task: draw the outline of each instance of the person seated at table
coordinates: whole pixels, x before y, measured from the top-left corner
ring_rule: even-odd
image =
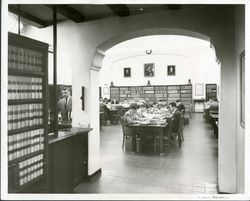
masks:
[[[184,116],[185,112],[185,105],[180,101],[182,100],[177,99],[176,102],[177,108]]]
[[[145,118],[145,115],[143,114],[147,113],[146,104],[142,104],[142,106],[141,104],[138,110],[137,108],[137,113],[140,118]]]
[[[107,99],[106,104],[107,108],[110,109],[112,108],[111,101],[110,99]]]
[[[136,103],[131,103],[129,108],[130,108],[124,115],[124,124],[125,126],[129,124],[138,123],[138,121],[142,120],[141,119],[138,114],[137,111],[138,106],[137,105]]]
[[[181,112],[177,109],[177,106],[175,102],[172,102],[169,104],[170,108],[170,113],[171,111],[170,117],[173,118],[172,131],[173,132],[178,132],[179,128],[179,124],[181,116]]]
[[[105,113],[103,114],[104,116],[104,122],[105,120],[104,124],[107,125],[107,121],[111,121],[110,120],[109,110],[103,99],[100,98],[99,105],[100,109],[100,113],[101,112]]]
[[[163,114],[170,114],[170,109],[168,105],[161,107],[161,109],[160,109]]]
[[[219,103],[217,99],[218,98],[214,98],[211,102],[210,107],[210,111],[216,113],[217,112],[218,114],[219,107]]]
[[[150,109],[150,113],[154,114],[158,114],[162,112],[158,109],[158,104],[157,103],[153,103],[151,108]]]
[[[113,99],[111,103],[112,104],[118,104],[119,102],[115,99]]]

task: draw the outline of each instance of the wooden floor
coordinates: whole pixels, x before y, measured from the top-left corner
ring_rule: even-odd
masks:
[[[168,194],[172,193],[185,194],[216,194],[217,192],[218,142],[214,136],[212,126],[204,120],[202,114],[197,113],[192,116],[189,125],[185,126],[184,131],[184,137],[185,139],[180,150],[176,144],[172,144],[164,156],[160,156],[155,154],[133,154],[122,150],[122,131],[120,125],[102,127],[101,138],[102,175],[91,182],[83,182],[75,189],[75,193],[155,193]]]

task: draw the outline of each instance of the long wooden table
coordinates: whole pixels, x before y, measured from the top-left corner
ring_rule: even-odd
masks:
[[[140,130],[145,129],[154,128],[152,129],[157,129],[159,134],[159,147],[160,155],[163,155],[164,153],[164,148],[163,144],[164,145],[163,141],[164,139],[164,131],[168,125],[168,123],[164,124],[142,124],[136,123],[138,124],[129,124],[128,126],[134,129],[136,129],[140,128]],[[133,132],[132,141],[132,148],[134,152],[136,148],[135,149],[136,142],[135,144],[136,139],[135,132]],[[139,133],[142,135],[143,135],[143,133]],[[152,132],[155,133],[157,132]]]

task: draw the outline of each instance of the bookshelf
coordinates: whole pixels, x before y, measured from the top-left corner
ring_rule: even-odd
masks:
[[[206,84],[206,99],[207,101],[214,98],[217,98],[217,84]]]
[[[32,193],[35,186],[39,186],[40,183],[46,183],[47,179],[48,141],[48,113],[47,115],[48,108],[46,99],[47,95],[47,87],[48,79],[47,75],[48,61],[48,44],[43,43],[32,39],[11,33],[9,33],[8,36],[8,185],[9,183],[8,189],[9,193],[25,192]],[[43,185],[40,189],[47,189]]]
[[[192,103],[192,85],[157,85],[151,86],[153,85],[149,86],[116,86],[110,87],[110,98],[114,100],[114,98],[120,102],[122,102],[126,99],[131,99],[131,98],[135,99],[140,98],[144,99],[147,103],[147,104],[151,104],[155,102],[162,101],[163,101],[167,104],[171,103],[169,102],[175,102],[179,98],[188,109]]]

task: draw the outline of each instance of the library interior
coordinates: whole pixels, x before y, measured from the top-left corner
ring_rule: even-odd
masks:
[[[8,20],[8,29],[4,35],[7,45],[1,50],[6,52],[6,65],[1,67],[1,112],[5,107],[6,113],[1,115],[1,134],[7,134],[3,138],[6,169],[6,184],[4,188],[8,194],[42,193],[99,194],[246,194],[249,183],[246,178],[249,174],[244,165],[250,160],[246,158],[245,113],[245,4],[206,5],[198,4],[44,4],[6,4],[4,13]]]

